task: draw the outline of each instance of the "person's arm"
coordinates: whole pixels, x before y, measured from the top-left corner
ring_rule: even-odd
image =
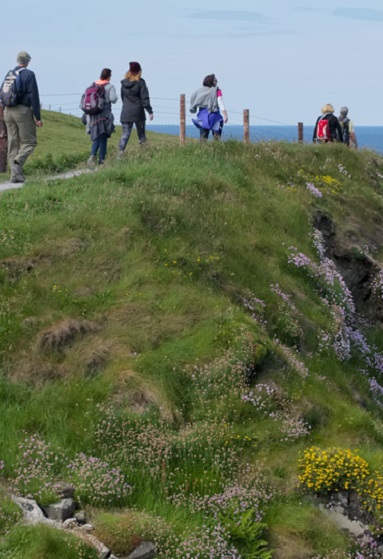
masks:
[[[224,118],[224,123],[227,123],[228,121],[228,116],[223,100],[222,92],[219,88],[217,91],[217,98],[219,111],[221,112]]]
[[[190,113],[195,114],[197,111],[197,105],[196,107],[195,102],[197,95],[197,91],[195,91],[191,94],[190,101]]]
[[[353,147],[356,149],[358,149],[358,144],[355,132],[353,123],[350,120],[349,122],[349,131],[350,139],[352,143],[352,147]]]
[[[318,123],[321,117],[318,117],[315,124],[313,134],[313,141],[315,144],[317,137],[317,129]]]
[[[110,84],[109,94],[109,98],[110,102],[114,104],[115,103],[117,102],[118,98],[116,91],[114,86]]]
[[[144,109],[148,112],[150,121],[151,120],[153,120],[153,110],[150,103],[149,91],[144,80],[141,80],[140,88],[140,92],[141,102]]]
[[[40,101],[38,88],[36,78],[34,72],[29,72],[26,83],[27,91],[30,98],[32,110],[35,118],[36,124],[39,127],[43,126],[42,125],[40,109]]]
[[[358,149],[358,145],[356,136],[355,132],[350,132],[350,139],[352,143],[354,148],[357,149]]]

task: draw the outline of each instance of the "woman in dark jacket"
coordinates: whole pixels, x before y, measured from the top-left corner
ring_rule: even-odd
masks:
[[[139,62],[129,62],[129,70],[121,82],[121,90],[122,108],[120,121],[122,125],[122,135],[119,144],[119,151],[121,156],[129,140],[134,123],[135,123],[140,146],[146,142],[145,127],[145,110],[149,113],[149,120],[153,120],[153,111],[150,102],[148,89],[145,82],[141,77],[142,70]]]
[[[338,119],[334,114],[334,107],[328,103],[322,107],[322,116],[318,117],[318,118],[314,127],[313,140],[314,144],[316,142],[327,143],[328,141],[332,142],[336,141],[343,142],[343,134],[342,129],[340,123]],[[328,121],[328,134],[327,131],[327,127],[323,128],[319,123],[323,124]]]

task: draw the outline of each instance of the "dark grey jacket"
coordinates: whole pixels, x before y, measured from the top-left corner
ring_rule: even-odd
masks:
[[[121,123],[146,121],[145,110],[150,114],[154,113],[151,106],[148,89],[144,80],[141,78],[137,81],[131,81],[128,79],[121,80],[121,90],[122,108],[120,120]]]
[[[106,134],[108,138],[115,131],[114,118],[112,111],[112,103],[116,102],[118,98],[114,86],[108,82],[105,86],[105,106],[101,113],[91,116],[85,121],[87,125],[87,132],[90,133],[91,141],[98,139],[102,135]]]
[[[18,103],[32,108],[35,119],[39,121],[41,120],[40,107],[40,101],[38,88],[36,78],[34,72],[27,68],[23,68],[20,73],[20,77],[22,93]],[[18,70],[22,67],[16,66],[13,70]]]

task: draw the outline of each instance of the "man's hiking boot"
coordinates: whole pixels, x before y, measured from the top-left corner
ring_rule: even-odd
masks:
[[[11,166],[11,183],[24,183],[25,181],[25,177],[22,168],[18,163],[14,162]]]

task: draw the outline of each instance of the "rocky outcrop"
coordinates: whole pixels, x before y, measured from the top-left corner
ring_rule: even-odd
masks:
[[[334,262],[352,295],[356,310],[363,317],[375,322],[383,322],[383,300],[375,295],[372,287],[374,280],[382,269],[366,250],[366,245],[373,244],[373,240],[364,239],[356,230],[345,235],[339,234],[335,225],[329,216],[322,212],[317,212],[314,218],[314,227],[321,232],[326,250],[326,256]]]
[[[31,525],[35,525],[40,523],[45,524],[57,529],[67,530],[97,550],[99,559],[119,559],[112,554],[111,550],[95,537],[92,533],[94,526],[86,521],[85,514],[81,511],[75,514],[76,504],[73,498],[64,498],[60,502],[47,506],[41,507],[35,500],[20,497],[12,496],[13,501],[22,509],[25,524]],[[128,556],[120,559],[153,559],[155,556],[155,546],[152,542],[144,541]]]
[[[155,556],[155,550],[156,550],[155,546],[152,542],[148,541],[143,541],[130,555],[125,558],[120,558],[123,559],[153,559]]]

